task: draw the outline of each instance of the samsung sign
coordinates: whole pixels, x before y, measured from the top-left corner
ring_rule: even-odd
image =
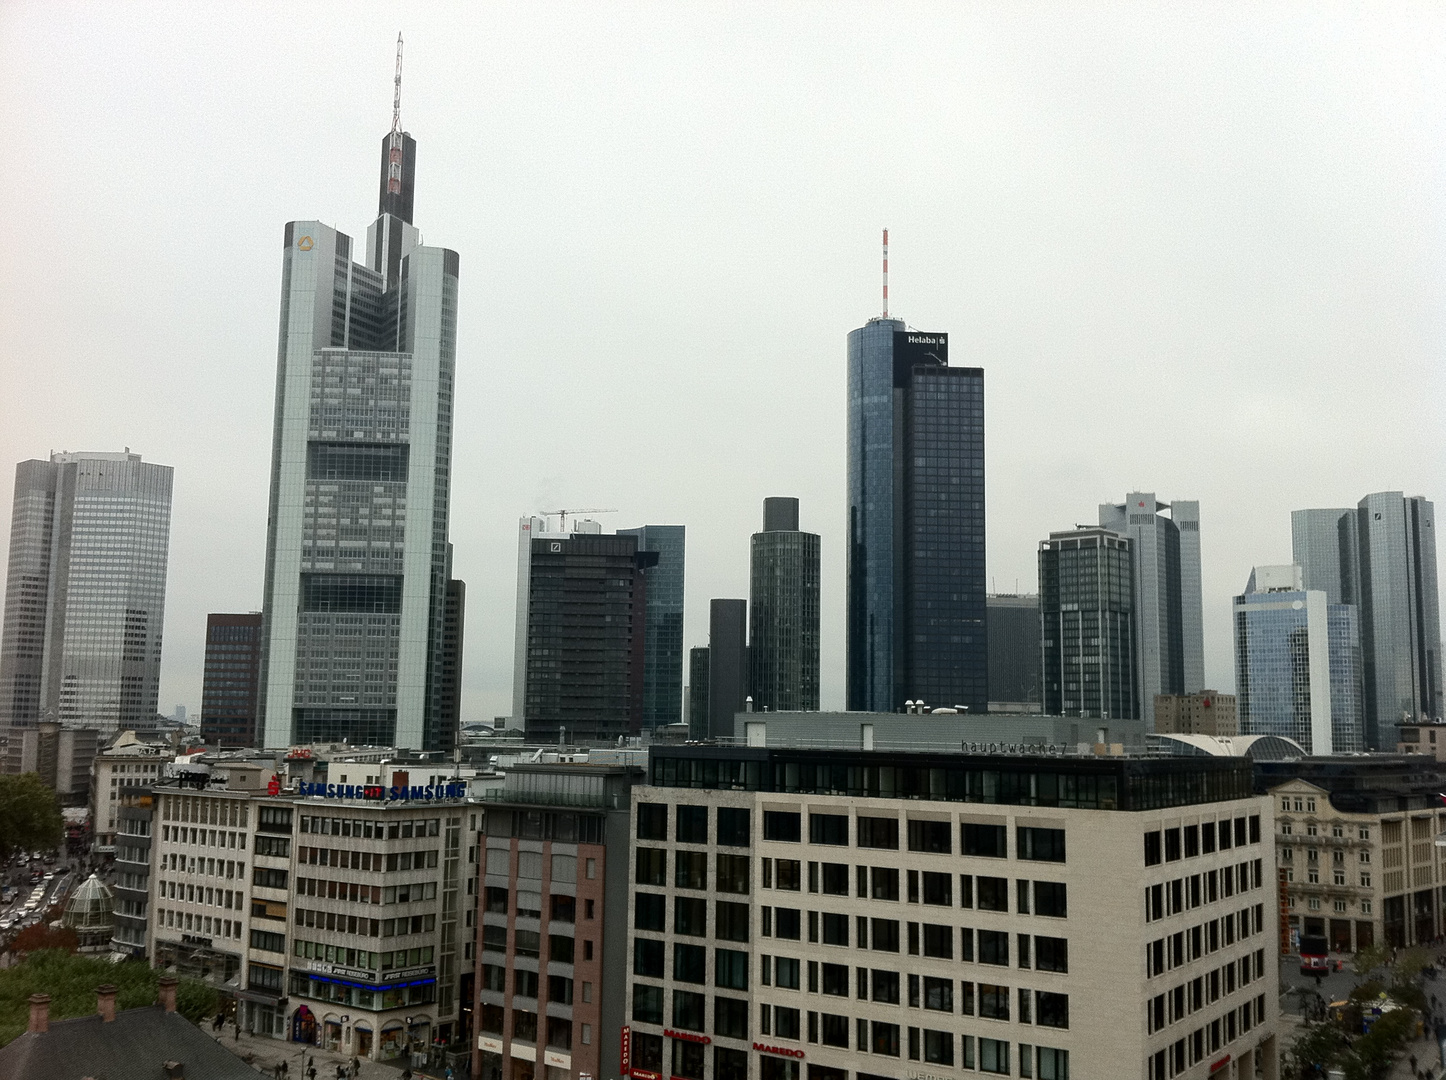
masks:
[[[299,782],[298,793],[302,796],[336,799],[361,799],[379,801],[426,801],[465,798],[468,791],[464,783],[452,783],[432,785],[397,786],[333,784]]]

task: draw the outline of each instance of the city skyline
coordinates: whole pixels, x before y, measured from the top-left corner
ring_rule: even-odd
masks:
[[[972,62],[983,39],[1002,54],[967,76],[908,77],[867,116],[904,127],[900,156],[963,128],[977,145],[962,165],[904,178],[849,151],[842,174],[800,202],[794,180],[767,195],[757,181],[845,150],[856,124],[835,131],[826,102],[853,107],[869,84],[850,84],[749,147],[717,110],[722,86],[700,85],[693,104],[724,143],[711,225],[685,228],[686,248],[656,245],[697,209],[679,173],[662,170],[620,221],[593,195],[638,175],[585,134],[589,107],[571,74],[554,92],[570,120],[559,135],[529,128],[526,90],[505,89],[507,66],[568,51],[542,24],[523,23],[524,48],[450,103],[452,51],[468,38],[417,18],[408,31],[408,124],[424,146],[419,216],[468,255],[458,350],[455,573],[473,584],[463,717],[482,720],[509,712],[513,519],[535,506],[607,503],[624,519],[691,525],[684,648],[706,643],[707,600],[747,589],[746,538],[767,490],[798,492],[823,540],[823,706],[843,704],[843,333],[876,308],[878,227],[893,226],[895,307],[911,325],[948,327],[957,363],[989,369],[987,580],[1031,591],[1036,539],[1125,490],[1187,492],[1202,503],[1206,685],[1231,686],[1229,601],[1250,567],[1288,551],[1291,509],[1353,504],[1361,491],[1398,490],[1437,499],[1443,452],[1430,442],[1442,274],[1420,222],[1440,220],[1439,203],[1414,176],[1430,176],[1440,76],[1408,89],[1419,42],[1440,32],[1440,18],[1384,24],[1363,54],[1326,79],[1352,23],[1301,17],[1301,43],[1283,47],[1261,22],[1240,31],[1236,87],[1202,76],[1225,47],[1160,14],[1169,41],[1149,47],[1100,13],[1043,35],[1024,17],[934,17],[930,30]],[[51,230],[56,268],[7,272],[0,316],[16,329],[2,387],[14,410],[0,443],[13,463],[60,444],[112,450],[129,443],[177,470],[161,711],[181,700],[199,712],[205,613],[261,606],[277,279],[276,224],[352,206],[358,223],[375,184],[375,131],[385,126],[393,27],[351,26],[319,54],[294,33],[232,26],[236,58],[218,56],[214,32],[180,19],[118,66],[108,60],[157,23],[76,25],[6,12],[7,37],[26,46],[3,84],[22,103],[20,184],[33,210],[16,243]],[[151,153],[182,166],[143,185],[98,164],[135,130],[118,116],[158,108],[153,91],[176,111]],[[1060,84],[1080,50],[1103,41],[1164,100],[1130,106],[1103,66],[1090,66],[1082,105]],[[717,57],[783,44],[786,27],[756,24],[707,46],[691,39],[685,17],[657,31]],[[1244,117],[1282,80],[1303,92],[1232,135],[1190,122],[1221,108]],[[547,162],[593,160],[584,184],[549,172],[534,196],[508,175],[540,152]],[[161,46],[210,65],[206,106],[169,82],[197,68],[136,61]],[[212,282],[172,254],[214,210],[207,249],[228,268]],[[126,321],[99,303],[119,273],[140,273],[151,283]],[[851,64],[857,44],[825,32],[823,41],[798,45],[800,65]],[[751,264],[762,231],[776,256],[814,280],[785,289]],[[619,351],[620,312],[644,293],[658,325]],[[642,460],[622,425],[640,422],[677,460]],[[734,70],[742,96],[765,95],[796,76]],[[1184,153],[1230,166],[1173,192]],[[1098,112],[1115,122],[1099,130],[1109,153],[1088,154],[1075,133]],[[1173,417],[1190,409],[1220,422],[1195,446]],[[253,93],[239,73],[266,53],[275,93]],[[295,121],[293,104],[341,100],[323,126]],[[756,313],[746,332],[716,314],[719,293]],[[702,150],[686,133],[663,141],[695,168]],[[87,92],[118,100],[114,114],[81,115]],[[621,87],[604,82],[599,108],[633,108]],[[685,76],[648,52],[634,58],[666,80]],[[487,97],[486,136],[460,134]],[[1350,399],[1356,411],[1348,433],[1327,402]],[[1103,227],[1077,206],[1106,195]],[[64,295],[98,300],[59,318]],[[1178,53],[1197,56],[1178,77],[1165,70]],[[968,99],[980,119],[954,120],[953,105]],[[75,91],[50,98],[45,91],[73,77]],[[1003,197],[1022,177],[1029,199]],[[1138,210],[1141,229],[1113,228]],[[1199,76],[1199,100],[1177,92]],[[1307,148],[1291,158],[1283,134]],[[46,47],[65,32],[74,48]]]

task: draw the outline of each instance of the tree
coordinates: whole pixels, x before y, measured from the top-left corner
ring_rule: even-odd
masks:
[[[55,793],[44,784],[36,772],[0,776],[0,860],[7,859],[17,851],[49,850],[58,846],[63,836],[63,821]]]
[[[160,973],[141,961],[115,963],[95,957],[51,949],[31,952],[23,963],[0,971],[0,1047],[25,1031],[28,1021],[28,999],[31,994],[44,993],[51,995],[50,1018],[55,1020],[94,1014],[97,1008],[96,987],[108,983],[118,986],[117,1010],[153,1005],[157,1000]],[[182,979],[177,989],[177,1012],[195,1023],[214,1015],[220,1003],[216,989],[195,979]]]
[[[28,953],[48,949],[59,949],[69,953],[76,953],[80,941],[75,931],[67,926],[52,930],[48,924],[43,921],[31,925],[20,931],[11,942],[9,948],[13,953]]]

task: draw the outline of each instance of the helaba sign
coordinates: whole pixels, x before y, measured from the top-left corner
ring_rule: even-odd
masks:
[[[378,801],[427,801],[445,799],[465,798],[467,791],[464,783],[452,783],[432,785],[403,785],[387,787],[380,785],[329,784],[300,782],[297,790],[301,796],[335,799],[360,799]]]

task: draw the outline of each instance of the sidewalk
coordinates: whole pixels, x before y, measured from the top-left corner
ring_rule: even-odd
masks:
[[[211,1023],[207,1021],[198,1026],[220,1044],[267,1076],[275,1076],[275,1066],[284,1060],[288,1067],[288,1080],[306,1080],[307,1059],[314,1059],[317,1080],[336,1080],[336,1065],[349,1065],[351,1058],[316,1046],[243,1033],[237,1040],[234,1026],[228,1024],[220,1033],[211,1032]],[[359,1063],[359,1080],[399,1080],[403,1066],[361,1059]],[[433,1074],[414,1069],[412,1075],[420,1080]]]

